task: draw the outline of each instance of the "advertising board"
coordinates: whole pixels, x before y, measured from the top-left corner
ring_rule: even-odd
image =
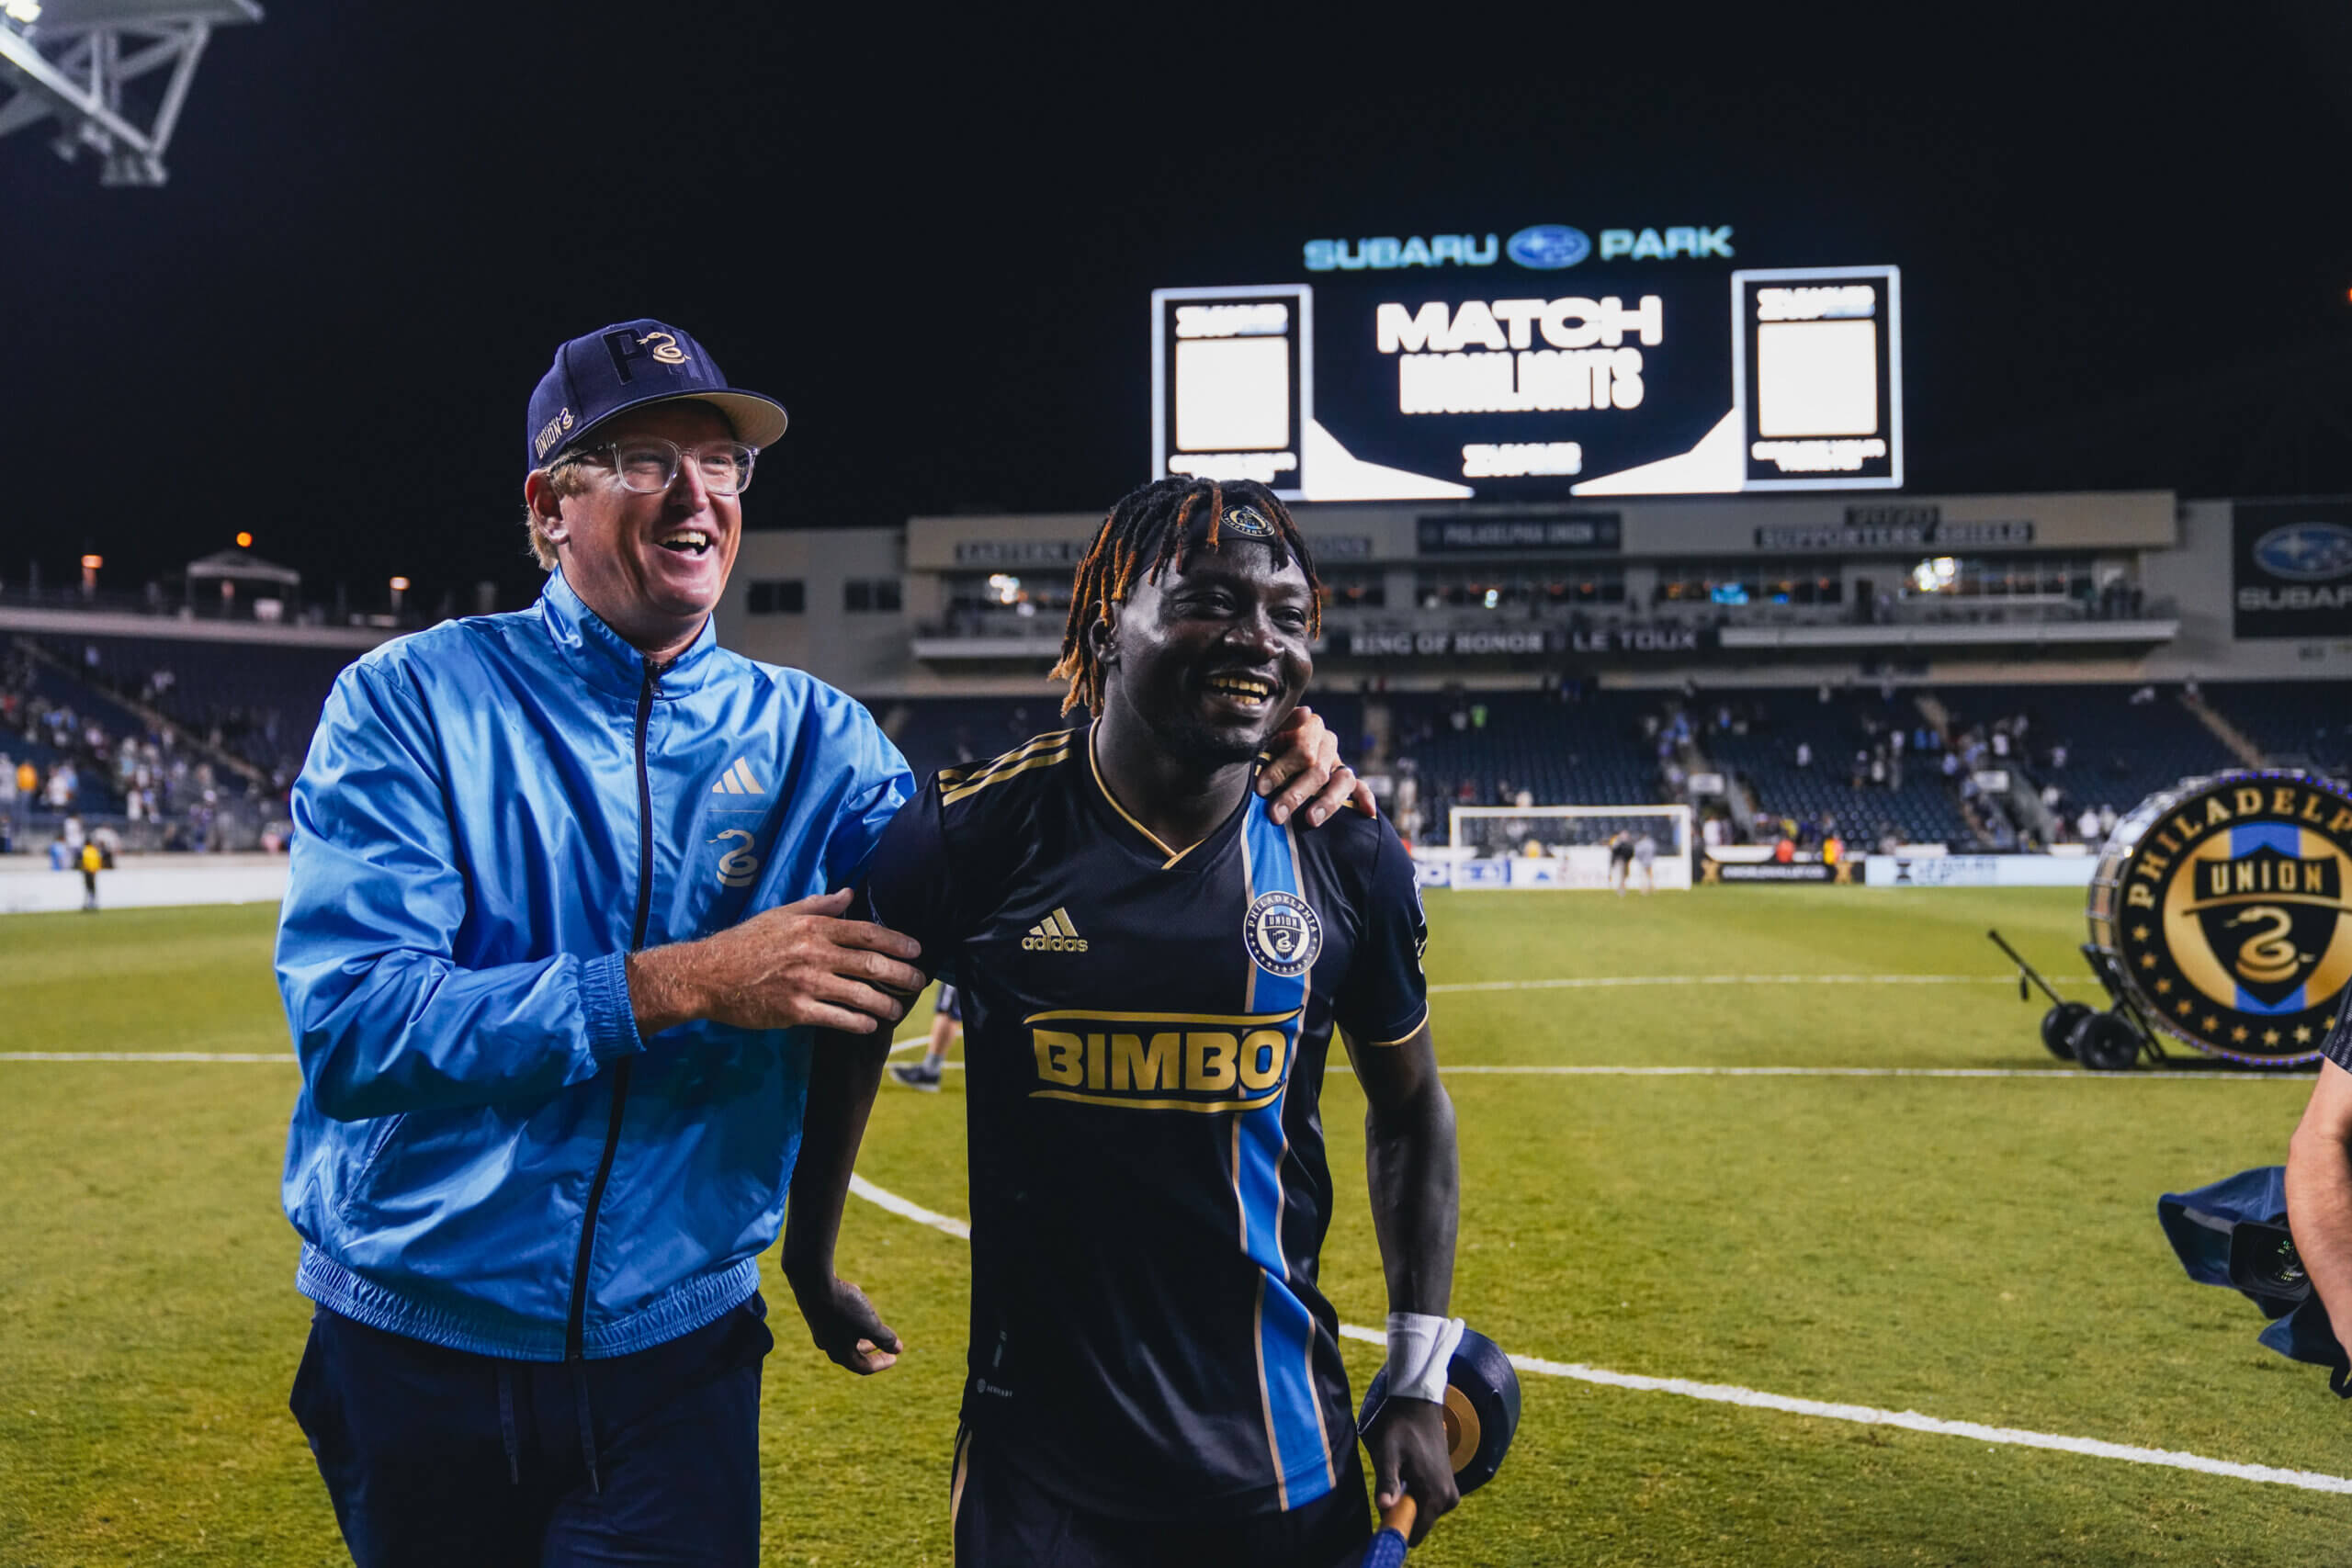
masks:
[[[1153,472],[1260,479],[1289,497],[1311,500],[1553,500],[1570,495],[1638,495],[1900,487],[1903,473],[1900,277],[1894,266],[1746,267],[1733,225],[1600,230],[1600,242],[1569,224],[1537,223],[1513,232],[1305,241],[1292,263],[1305,281],[1158,288],[1151,299]]]
[[[2333,637],[2352,635],[2352,500],[2332,500],[2233,502],[2232,531],[2233,634],[2239,639]]]
[[[1838,881],[1835,867],[1819,862],[1781,863],[1774,862],[1717,862],[1708,868],[1708,879],[1723,883],[1777,884],[1831,884]]]
[[[1865,886],[1871,887],[1922,887],[2088,886],[2097,863],[2089,855],[1943,855],[1916,858],[1898,854],[1894,856],[1872,855],[1865,863]]]

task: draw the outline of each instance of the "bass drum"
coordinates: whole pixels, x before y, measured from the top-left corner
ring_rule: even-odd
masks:
[[[2340,783],[2302,773],[2240,772],[2188,779],[2147,799],[2117,822],[2095,865],[2087,903],[2090,946],[2108,957],[2132,1001],[2165,1034],[2205,1054],[2255,1065],[2289,1066],[2319,1057],[2352,973],[2352,795]]]

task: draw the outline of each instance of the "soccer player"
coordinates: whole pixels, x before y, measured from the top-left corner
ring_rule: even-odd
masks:
[[[1250,785],[1256,759],[1307,683],[1319,592],[1308,551],[1286,509],[1262,486],[1170,479],[1132,492],[1110,513],[1078,574],[1059,673],[1096,723],[1042,736],[988,764],[940,773],[887,829],[862,892],[861,909],[922,944],[921,966],[952,970],[966,1011],[973,1279],[970,1358],[950,1494],[958,1564],[1324,1564],[1363,1546],[1370,1531],[1336,1314],[1317,1286],[1318,1252],[1335,1204],[1318,1111],[1327,1049],[1338,1026],[1367,1100],[1367,1168],[1388,1296],[1392,1399],[1369,1438],[1382,1507],[1410,1493],[1423,1530],[1456,1501],[1440,1402],[1458,1321],[1447,1319],[1457,1210],[1453,1111],[1437,1074],[1419,958],[1426,933],[1410,861],[1386,824],[1345,814],[1311,831],[1276,826]],[[786,1278],[820,1304],[830,1297],[834,1237],[854,1152],[816,1129],[860,1126],[880,1070],[875,1048],[850,1041],[819,1059],[871,1065],[813,1085],[806,1147],[784,1249]]]
[[[1610,855],[1610,886],[1621,897],[1626,892],[1631,868],[1636,852],[1631,835],[1623,830],[1611,835],[1608,841]]]
[[[1645,896],[1655,891],[1655,863],[1657,847],[1655,839],[1645,831],[1635,839],[1633,845],[1633,859],[1640,877],[1640,890]]]
[[[894,1079],[902,1085],[924,1092],[937,1092],[943,1077],[945,1057],[950,1043],[963,1030],[963,1012],[956,986],[943,981],[938,986],[933,1017],[925,1055],[918,1064],[894,1065],[889,1069]]]

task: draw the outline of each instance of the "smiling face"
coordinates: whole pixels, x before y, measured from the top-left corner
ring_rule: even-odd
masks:
[[[567,581],[586,604],[621,637],[658,660],[667,661],[692,643],[722,595],[741,543],[741,497],[712,494],[695,462],[684,462],[668,490],[649,495],[626,490],[611,468],[608,454],[599,453],[576,465],[585,483],[574,493],[559,495],[543,470],[531,476],[526,493],[544,536],[555,545]],[[593,446],[637,436],[660,436],[685,449],[735,439],[727,421],[705,402],[680,401],[632,411],[597,428]]]
[[[1278,567],[1273,546],[1226,533],[1217,550],[1195,547],[1182,564],[1136,586],[1109,626],[1094,627],[1106,673],[1105,705],[1151,732],[1170,757],[1223,765],[1252,759],[1296,705],[1313,672],[1308,641],[1312,592],[1297,559],[1284,552]]]

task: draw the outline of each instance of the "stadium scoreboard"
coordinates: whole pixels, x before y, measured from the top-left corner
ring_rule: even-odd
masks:
[[[1742,266],[1731,226],[1600,231],[1600,243],[1567,225],[1537,225],[1513,232],[1306,242],[1297,259],[1304,281],[1158,288],[1151,293],[1153,472],[1261,480],[1289,499],[1536,501],[1576,496],[1899,488],[1903,481],[1901,296],[1895,265]]]

